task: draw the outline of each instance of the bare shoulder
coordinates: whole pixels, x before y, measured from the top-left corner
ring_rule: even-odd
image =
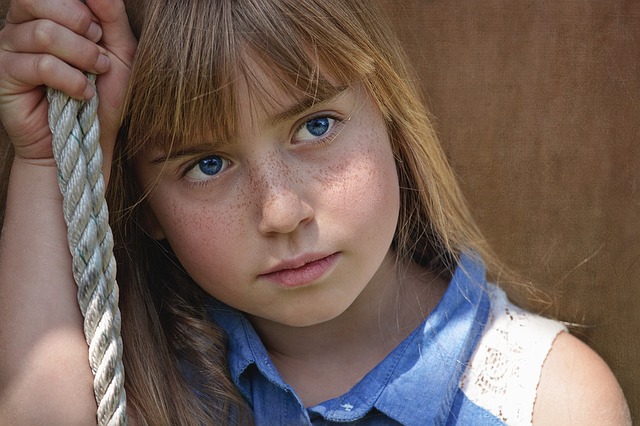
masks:
[[[631,425],[629,410],[622,391],[615,377],[607,365],[592,349],[575,337],[563,332],[558,335],[543,366],[533,416],[533,424],[554,425]]]

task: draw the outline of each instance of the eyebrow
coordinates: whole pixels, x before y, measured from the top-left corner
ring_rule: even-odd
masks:
[[[163,152],[161,155],[150,160],[149,163],[153,165],[157,165],[180,158],[186,156],[194,156],[205,153],[211,151],[214,144],[209,142],[210,143],[203,143],[195,145],[192,145],[187,148],[178,150],[173,152]]]
[[[322,98],[314,97],[307,97],[297,102],[283,111],[272,115],[268,120],[271,125],[276,125],[294,118],[312,108],[317,108],[334,100],[349,90],[350,86],[339,86],[337,87],[332,87],[333,90],[327,91]]]
[[[297,102],[286,109],[271,116],[268,121],[270,125],[276,125],[294,118],[302,114],[306,111],[312,108],[318,108],[335,100],[346,93],[350,90],[350,86],[337,86],[326,92],[322,98],[316,97],[308,97]],[[187,148],[164,154],[149,161],[152,165],[156,165],[182,157],[187,156],[192,156],[211,151],[214,143],[209,142],[190,146]]]

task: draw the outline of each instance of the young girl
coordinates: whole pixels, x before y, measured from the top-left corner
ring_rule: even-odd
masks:
[[[502,290],[485,280],[501,268],[484,246],[432,129],[401,50],[372,3],[353,0],[152,0],[127,3],[133,34],[121,0],[46,1],[13,0],[0,39],[0,117],[9,140],[3,145],[5,202],[0,250],[0,416],[3,424],[95,422],[95,408],[71,269],[47,121],[44,84],[83,100],[95,95],[81,71],[96,73],[109,203],[116,242],[129,416],[137,424],[236,424],[251,419],[261,425],[335,424],[629,424],[626,404],[617,382],[601,359],[558,324],[511,305]]]

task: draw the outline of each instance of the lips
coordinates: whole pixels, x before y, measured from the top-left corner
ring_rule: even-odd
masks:
[[[329,255],[308,255],[280,263],[272,268],[268,269],[266,272],[259,275],[260,278],[264,278],[281,286],[290,288],[302,286],[313,283],[328,273],[338,260],[338,253],[334,253]]]

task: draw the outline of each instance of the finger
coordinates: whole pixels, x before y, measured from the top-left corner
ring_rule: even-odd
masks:
[[[24,23],[20,25],[7,25],[0,44],[1,49],[12,52],[40,53],[53,55],[82,70],[94,73],[102,73],[108,71],[110,62],[104,50],[93,42],[51,21],[43,19]]]
[[[95,42],[99,41],[102,34],[100,27],[97,23],[95,18],[89,8],[79,0],[12,0],[6,19],[6,24],[21,24],[30,21],[40,19],[45,19],[50,20],[70,29],[77,34],[82,35]]]
[[[76,99],[90,99],[95,93],[91,84],[83,73],[55,56],[43,54],[10,53],[6,52],[0,63],[2,67],[0,71],[3,75],[3,86],[0,90],[5,93],[12,93],[16,94],[29,91],[36,87],[43,85],[59,90]]]
[[[87,5],[99,21],[102,31],[102,36],[101,43],[107,50],[115,55],[127,66],[131,66],[135,52],[137,42],[130,27],[124,4],[121,0],[87,0]]]

